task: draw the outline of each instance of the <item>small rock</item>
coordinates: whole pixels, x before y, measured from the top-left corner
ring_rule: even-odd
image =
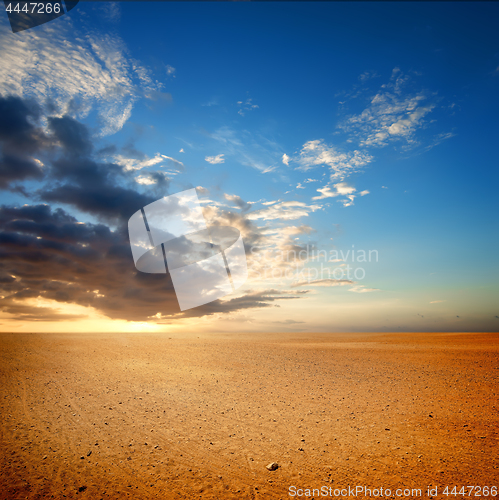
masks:
[[[86,457],[82,456],[81,455],[80,459],[84,459]]]
[[[78,491],[81,492],[85,491],[87,488],[87,486],[82,486],[78,488]]]
[[[89,452],[88,450],[87,457],[89,457],[92,453],[91,449]]]
[[[276,462],[272,462],[266,466],[267,470],[272,471],[274,471],[278,469],[279,465]]]
[[[47,455],[46,454],[43,458],[44,460],[47,459]]]

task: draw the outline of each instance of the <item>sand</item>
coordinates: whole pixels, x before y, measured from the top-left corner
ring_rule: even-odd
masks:
[[[422,489],[423,497],[428,499],[427,486],[438,487],[438,499],[463,498],[441,494],[445,486],[499,486],[499,334],[474,333],[334,334],[177,335],[165,334],[34,334],[4,333],[0,335],[0,371],[1,451],[0,498],[5,499],[69,498],[88,499],[147,499],[194,498],[219,499],[289,499],[292,491],[310,494],[349,487],[392,488],[392,499],[396,488]],[[274,472],[265,468],[271,461],[280,465]]]

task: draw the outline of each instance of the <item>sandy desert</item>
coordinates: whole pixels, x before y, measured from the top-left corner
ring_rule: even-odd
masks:
[[[0,335],[1,478],[0,495],[2,499],[76,498],[81,499],[257,499],[292,498],[292,492],[326,488],[328,492],[349,487],[390,488],[395,499],[395,488],[422,489],[426,499],[428,486],[438,487],[438,499],[463,497],[442,494],[444,486],[499,486],[499,402],[498,398],[499,333],[243,334],[36,334],[4,333]],[[265,467],[274,461],[279,467],[272,472]]]

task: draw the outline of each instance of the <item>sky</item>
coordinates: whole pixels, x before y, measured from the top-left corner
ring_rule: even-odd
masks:
[[[81,2],[71,12],[49,23],[13,34],[5,12],[0,20],[0,331],[290,332],[423,331],[497,331],[499,326],[498,218],[499,42],[497,35],[499,4],[491,2],[351,2],[219,2]],[[135,269],[129,242],[128,219],[139,209],[161,198],[195,187],[208,225],[235,226],[243,237],[249,276],[242,288],[207,304],[181,312],[169,274],[146,274]]]

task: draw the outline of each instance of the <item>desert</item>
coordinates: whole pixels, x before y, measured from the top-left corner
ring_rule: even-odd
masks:
[[[396,488],[421,490],[424,497],[436,487],[439,498],[463,498],[442,493],[445,487],[497,486],[499,481],[498,411],[499,335],[492,333],[435,333],[277,334],[59,333],[45,334],[1,333],[1,474],[0,495],[1,499],[82,498],[176,499],[181,498],[232,499],[272,499],[341,494],[341,489],[358,487],[390,490],[394,499]],[[364,490],[355,497],[369,498]],[[266,468],[275,461],[277,469]]]

